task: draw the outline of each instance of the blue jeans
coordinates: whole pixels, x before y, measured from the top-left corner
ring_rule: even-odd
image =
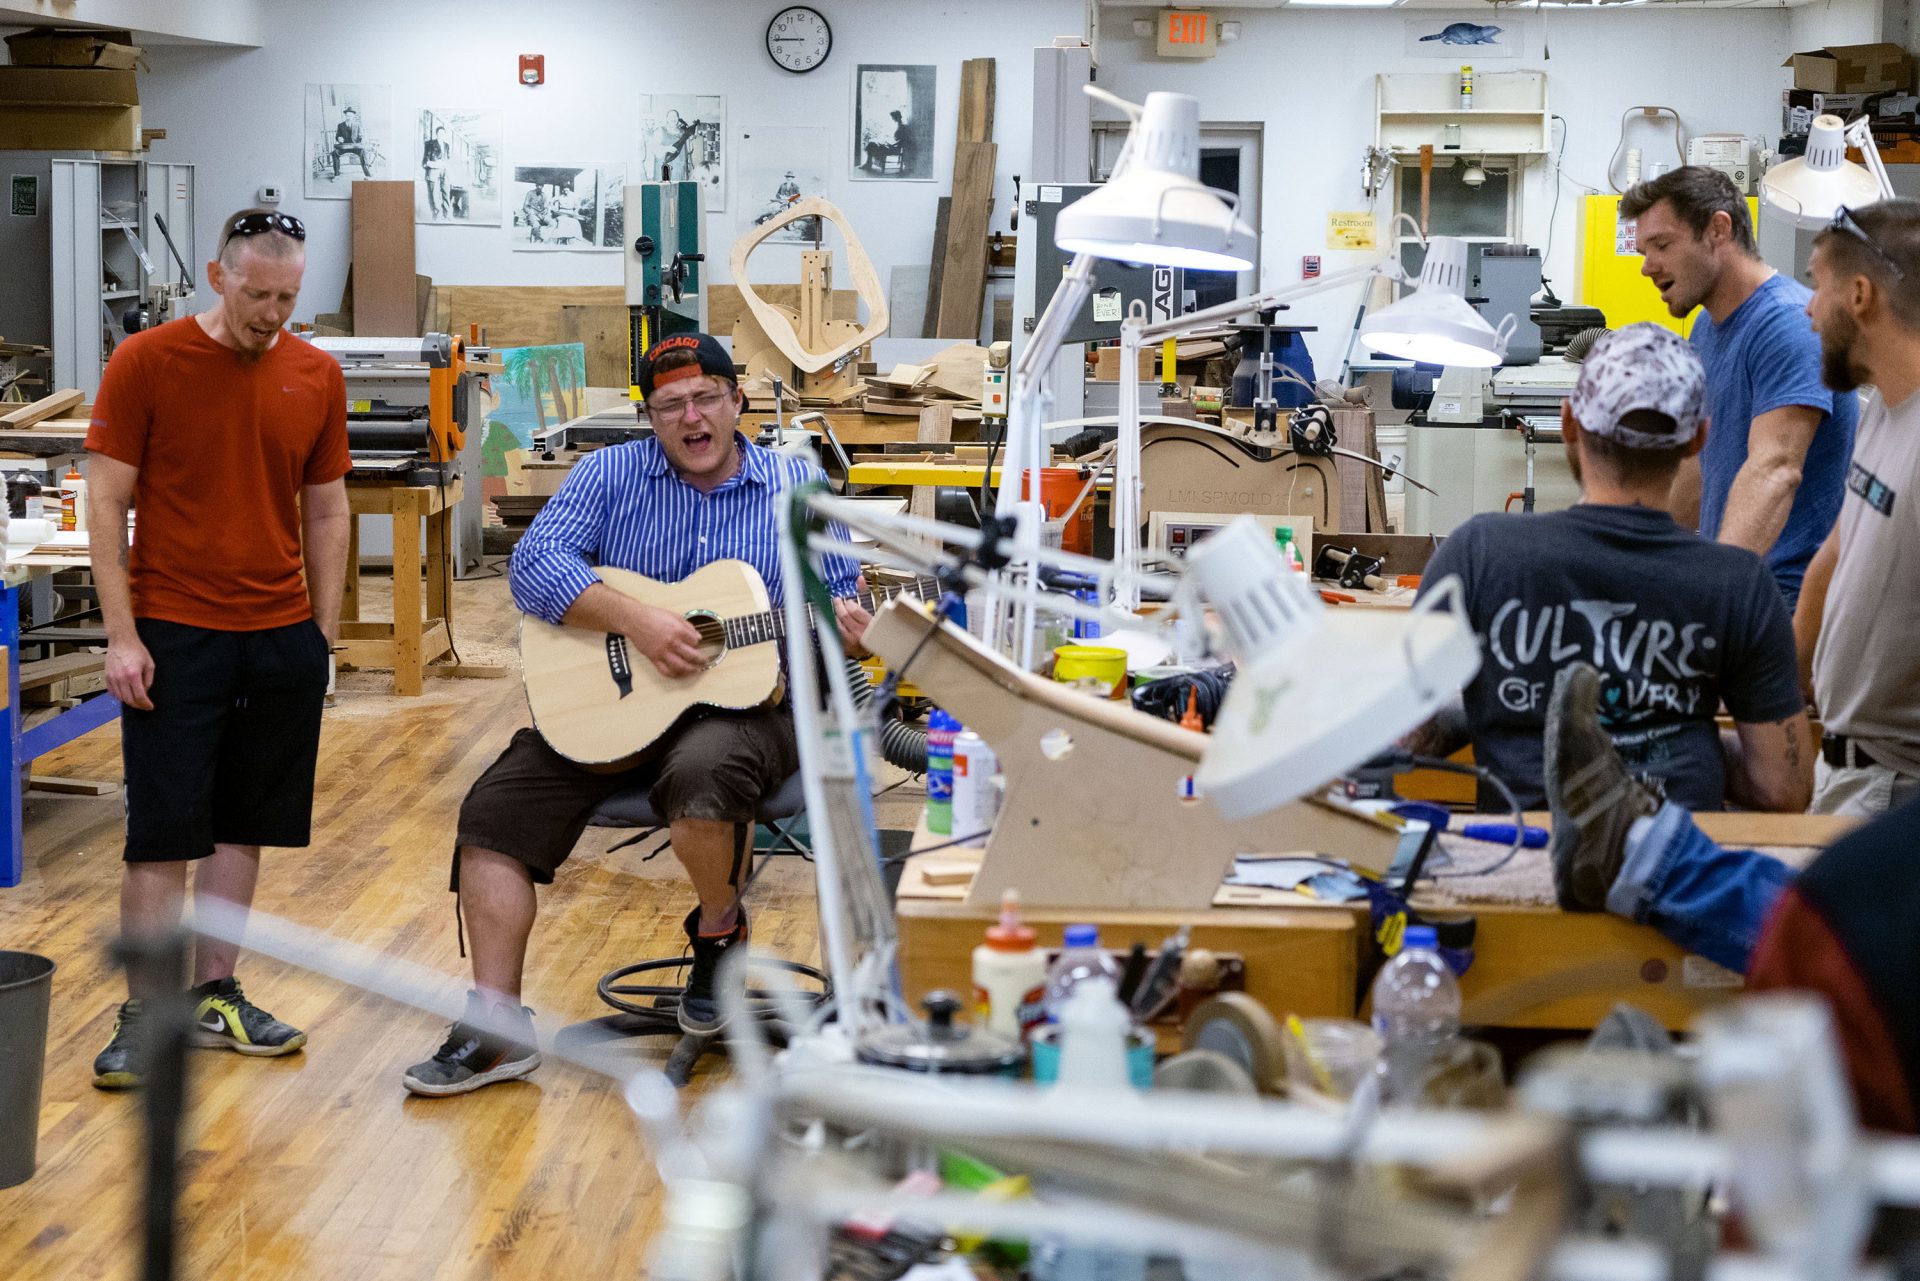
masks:
[[[1752,850],[1722,848],[1704,835],[1693,822],[1689,811],[1669,801],[1643,827],[1638,823],[1628,838],[1624,862],[1607,898],[1608,911],[1654,927],[1672,942],[1729,969],[1743,973],[1771,909],[1796,873],[1781,861]]]

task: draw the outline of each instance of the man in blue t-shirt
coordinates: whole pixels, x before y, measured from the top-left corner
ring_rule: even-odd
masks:
[[[1701,307],[1690,335],[1706,369],[1711,433],[1698,461],[1681,469],[1672,503],[1676,520],[1696,521],[1702,535],[1762,554],[1790,608],[1795,603],[1807,565],[1826,538],[1840,510],[1857,413],[1855,395],[1830,391],[1821,380],[1820,345],[1806,314],[1810,290],[1768,267],[1757,251],[1747,202],[1721,171],[1689,165],[1633,187],[1620,201],[1619,217],[1636,221],[1644,274],[1655,283],[1672,316],[1683,318]]]

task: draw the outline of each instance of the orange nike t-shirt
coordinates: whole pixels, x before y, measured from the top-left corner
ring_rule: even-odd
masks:
[[[344,378],[335,359],[284,330],[266,355],[253,360],[212,340],[192,316],[129,337],[111,356],[97,393],[85,448],[139,469],[134,494],[136,522],[130,569],[134,616],[227,631],[250,631],[290,625],[312,617],[304,582],[298,497],[302,487],[337,481],[350,470]]]

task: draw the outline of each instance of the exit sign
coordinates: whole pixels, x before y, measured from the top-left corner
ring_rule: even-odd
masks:
[[[1157,28],[1157,55],[1165,57],[1211,58],[1217,51],[1217,24],[1213,14],[1201,10],[1170,9],[1159,12]]]

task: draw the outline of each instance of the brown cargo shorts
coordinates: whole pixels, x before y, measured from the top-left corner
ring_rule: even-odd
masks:
[[[458,848],[472,846],[498,851],[528,866],[536,883],[551,884],[556,869],[568,858],[592,815],[611,795],[645,785],[654,811],[666,822],[685,819],[753,823],[759,806],[799,768],[797,743],[790,712],[782,706],[739,712],[706,710],[665,736],[633,767],[612,771],[590,769],[557,754],[533,728],[520,729],[503,752],[470,788],[460,808],[451,888],[458,890]]]

